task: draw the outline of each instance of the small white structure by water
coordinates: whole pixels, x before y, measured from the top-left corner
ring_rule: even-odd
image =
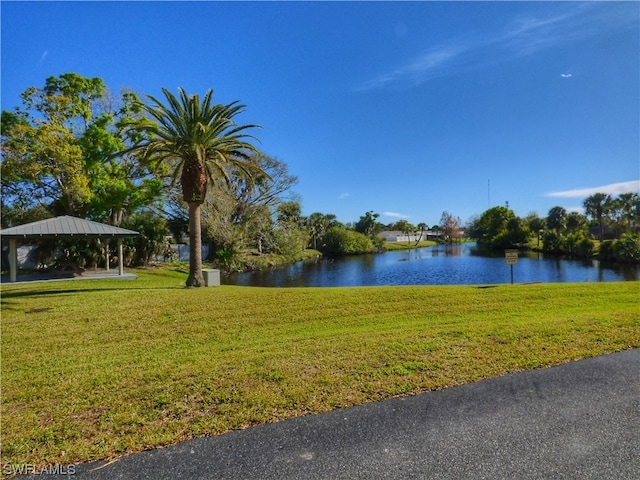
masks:
[[[381,237],[388,242],[416,242],[420,240],[437,240],[443,238],[443,233],[426,230],[422,234],[418,233],[407,234],[406,232],[396,231],[384,231],[378,234]]]

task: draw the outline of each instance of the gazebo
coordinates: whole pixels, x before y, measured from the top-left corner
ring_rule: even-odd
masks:
[[[10,282],[16,282],[18,266],[17,257],[17,245],[19,240],[42,238],[57,238],[61,239],[76,238],[92,238],[96,239],[111,238],[116,238],[118,247],[118,275],[124,275],[122,238],[139,236],[138,232],[87,220],[70,216],[61,216],[5,229],[0,231],[0,238],[9,240]],[[109,259],[107,254],[106,267],[109,270]]]

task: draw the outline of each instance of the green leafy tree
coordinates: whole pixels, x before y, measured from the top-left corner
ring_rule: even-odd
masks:
[[[385,227],[376,220],[379,218],[379,214],[372,211],[368,211],[364,215],[360,217],[359,221],[355,224],[355,228],[356,232],[362,233],[370,237],[376,236]]]
[[[11,112],[2,112],[2,185],[3,207],[25,212],[40,205],[52,213],[88,217],[118,225],[126,214],[158,202],[161,196],[161,182],[148,177],[148,170],[133,158],[116,154],[131,140],[123,134],[124,124],[139,113],[135,106],[136,95],[125,92],[120,99],[114,99],[100,78],[87,78],[75,73],[67,73],[56,77],[48,77],[43,88],[29,87],[22,95],[22,106]]]
[[[234,118],[246,108],[235,101],[227,105],[213,103],[213,90],[208,90],[201,100],[199,95],[188,95],[183,89],[179,88],[179,99],[163,87],[166,104],[152,96],[148,96],[149,103],[139,103],[139,107],[149,116],[129,125],[129,132],[143,137],[128,152],[139,153],[153,168],[168,165],[171,170],[174,181],[180,183],[183,199],[189,206],[190,266],[187,286],[194,287],[204,286],[202,263],[201,208],[207,196],[209,183],[223,182],[230,183],[232,174],[243,178],[251,184],[259,177],[266,175],[251,155],[257,149],[247,140],[254,138],[246,133],[247,129],[258,128],[254,125],[237,125]]]
[[[72,215],[78,215],[82,207],[90,198],[89,177],[83,169],[83,152],[71,132],[62,125],[45,120],[33,125],[26,115],[21,114],[14,123],[5,124],[4,121],[9,115],[3,114],[1,178],[2,176],[2,194],[4,203],[25,210],[39,205],[50,207],[55,203],[57,212]]]
[[[509,221],[515,218],[514,211],[502,206],[497,206],[487,210],[477,219],[473,223],[471,230],[471,237],[477,239],[478,244],[487,248],[498,249],[513,246],[517,243],[509,234]]]

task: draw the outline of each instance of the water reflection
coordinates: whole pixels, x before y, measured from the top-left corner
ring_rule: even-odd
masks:
[[[279,287],[407,285],[492,284],[510,283],[510,269],[501,253],[487,255],[479,251],[473,243],[442,245],[414,250],[387,252],[383,254],[355,256],[338,259],[323,259],[315,263],[298,263],[289,267],[260,272],[251,272],[230,276],[222,281],[226,284]],[[640,266],[616,266],[604,265],[596,260],[585,261],[560,259],[533,252],[520,252],[519,262],[514,267],[514,281],[518,283],[541,282],[593,282],[631,280],[640,280]]]

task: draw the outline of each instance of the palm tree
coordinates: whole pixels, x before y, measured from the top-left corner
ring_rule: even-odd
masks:
[[[602,241],[604,236],[604,230],[603,221],[608,211],[608,206],[611,201],[611,196],[604,193],[596,193],[586,198],[583,204],[587,215],[591,216],[595,220],[597,220],[599,227],[599,240]]]
[[[201,206],[207,194],[209,182],[230,182],[231,174],[245,178],[250,184],[258,177],[268,177],[253,158],[251,154],[256,152],[255,146],[245,140],[256,138],[244,133],[248,128],[260,128],[254,125],[237,125],[232,119],[246,108],[235,101],[227,105],[212,104],[213,90],[207,90],[201,102],[199,95],[189,95],[179,87],[179,99],[163,87],[167,105],[152,96],[148,96],[149,103],[138,102],[138,106],[147,114],[147,118],[142,118],[129,126],[129,133],[142,139],[127,151],[137,153],[153,167],[168,166],[172,173],[174,184],[179,179],[183,197],[189,208],[190,262],[187,286],[198,287],[205,285],[202,271]]]
[[[427,224],[426,224],[423,222],[417,224],[417,227],[420,228],[420,234],[417,240],[415,245],[418,246],[418,245],[422,239],[423,236],[425,231],[427,228]]]
[[[634,205],[638,204],[640,197],[637,193],[625,193],[619,195],[618,200],[620,206],[622,219],[625,219],[627,224],[626,226],[627,230],[631,233],[633,232],[634,214]]]

